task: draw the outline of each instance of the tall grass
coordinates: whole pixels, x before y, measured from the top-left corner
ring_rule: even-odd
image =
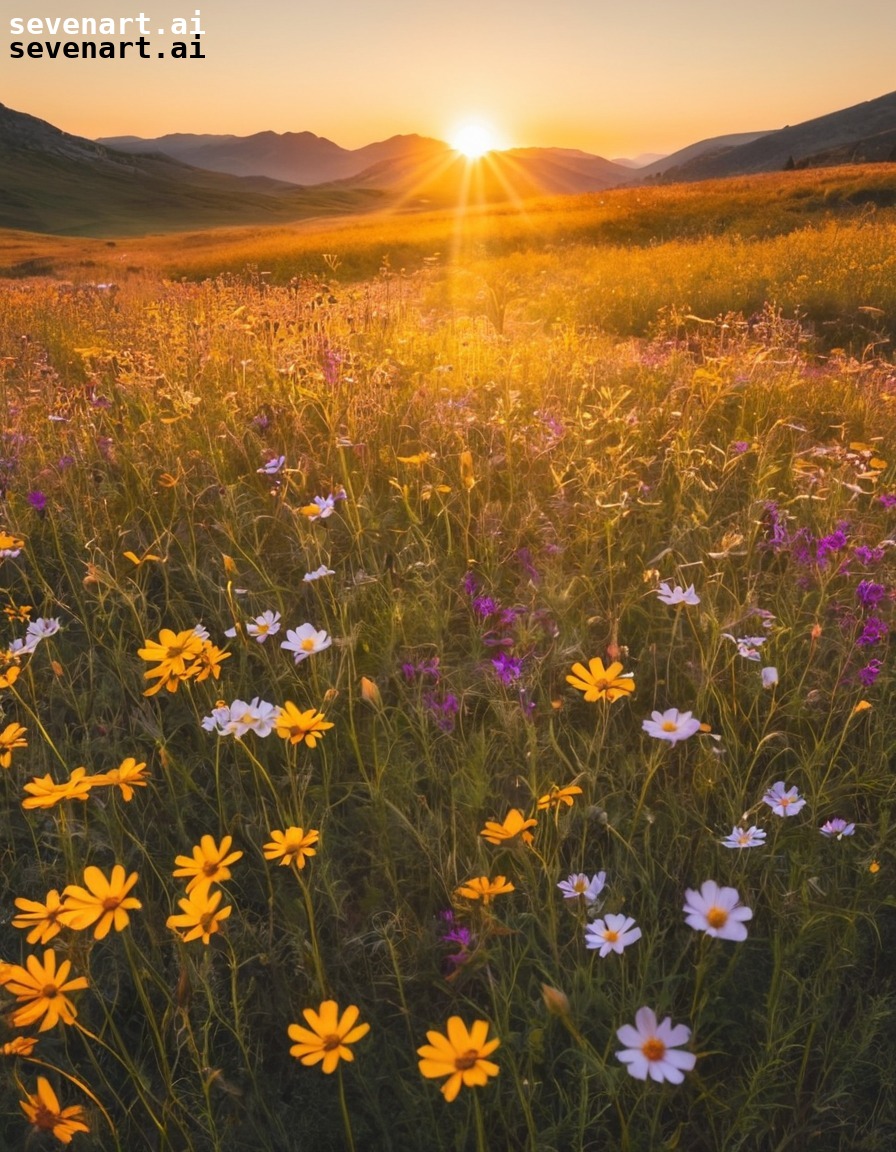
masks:
[[[2,957],[13,963],[42,950],[11,925],[15,901],[82,883],[85,866],[138,872],[129,925],[103,939],[67,927],[49,943],[91,986],[74,994],[78,1022],[44,1031],[35,1050],[64,1104],[81,1104],[91,1131],[73,1142],[103,1149],[466,1149],[889,1149],[896,1134],[893,984],[893,729],[887,631],[893,619],[894,374],[873,333],[891,293],[890,226],[835,225],[766,240],[708,239],[635,251],[584,246],[469,262],[452,272],[270,285],[256,275],[173,283],[132,276],[113,290],[30,282],[6,288],[1,322],[4,528],[25,544],[1,563],[3,604],[62,624],[19,661],[20,675],[2,694],[3,721],[28,729],[5,774]],[[418,1069],[416,1050],[453,1015],[488,1021],[500,1074],[448,1104]],[[208,834],[243,853],[221,886],[232,912],[208,941],[184,943],[166,922],[185,895],[174,865]],[[633,1080],[617,1057],[617,1031],[645,1006],[688,1026],[696,1067],[680,1086]],[[333,725],[313,748],[269,735],[219,736],[201,725],[220,701],[255,698],[322,712]],[[201,624],[229,655],[213,678],[146,697],[146,641]],[[332,1077],[291,1057],[287,1027],[330,997],[372,1026]],[[127,801],[115,785],[43,810],[22,810],[23,785],[36,776],[110,772],[128,756],[148,765],[148,784]],[[753,913],[744,942],[712,939],[684,924],[685,892],[710,879],[734,888]],[[634,693],[588,703],[566,677],[596,656],[634,675]],[[585,925],[617,911],[635,919],[643,936],[618,956],[585,949]],[[17,1147],[26,1125],[17,1104],[42,1069],[19,1056],[2,1082],[5,1141]],[[317,852],[298,870],[264,858],[271,833],[293,825],[320,831]],[[868,324],[854,357],[807,323],[824,294],[845,325]],[[641,722],[671,708],[692,712],[706,730],[674,744],[649,736]],[[514,808],[537,818],[533,842],[491,846],[479,832]],[[299,664],[279,642],[307,620],[334,641]],[[777,817],[762,798],[776,780],[798,788],[807,805],[795,817]],[[456,895],[470,878],[504,876],[514,887],[487,906]],[[559,881],[606,871],[598,906],[562,898]],[[699,605],[666,606],[656,595],[660,581],[695,586]],[[244,629],[266,609],[282,614],[282,630],[260,645]],[[761,827],[766,843],[743,850],[720,845],[734,825]],[[575,784],[571,806],[536,810],[538,798]],[[345,494],[323,519],[308,514],[313,497]],[[819,833],[833,817],[856,825],[841,841]],[[25,621],[9,619],[3,643],[24,635]]]

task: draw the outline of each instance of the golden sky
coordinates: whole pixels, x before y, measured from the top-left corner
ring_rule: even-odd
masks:
[[[882,95],[895,88],[896,2],[882,0],[757,0],[734,4],[718,0],[434,0],[327,0],[323,4],[288,0],[127,0],[5,0],[3,23],[6,38],[1,101],[81,136],[158,135],[173,132],[250,134],[261,130],[315,132],[349,149],[402,132],[447,138],[465,121],[486,120],[507,146],[575,147],[609,157],[669,151],[709,136],[742,131],[771,130]],[[50,33],[12,35],[11,18],[137,17],[142,11],[148,19],[149,59],[93,60],[10,58],[11,42],[131,38]],[[191,18],[199,7],[205,59],[171,60],[170,43],[173,18]]]

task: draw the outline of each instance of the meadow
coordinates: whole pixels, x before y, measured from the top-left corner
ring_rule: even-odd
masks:
[[[0,925],[2,1145],[186,1152],[425,1150],[886,1152],[896,1141],[893,678],[888,643],[896,584],[896,378],[890,341],[896,315],[896,219],[885,201],[896,179],[883,167],[601,195],[477,213],[109,243],[4,234],[0,353],[2,407],[0,750],[5,828]]]

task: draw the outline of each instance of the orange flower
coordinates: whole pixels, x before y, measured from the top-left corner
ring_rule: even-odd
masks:
[[[578,690],[583,691],[587,702],[593,702],[603,698],[611,702],[634,692],[635,684],[631,673],[622,673],[622,663],[615,661],[605,668],[601,659],[596,657],[589,660],[588,668],[580,663],[573,664],[572,671],[573,675],[566,676],[566,681]]]
[[[281,866],[295,863],[298,868],[304,868],[306,858],[316,855],[317,849],[311,846],[319,841],[319,832],[311,828],[307,832],[302,827],[290,826],[285,831],[273,830],[270,834],[273,839],[262,847],[266,859],[271,861],[279,858]]]
[[[576,785],[561,787],[552,784],[550,791],[537,800],[537,809],[541,811],[552,809],[558,810],[563,806],[571,807],[573,803],[573,797],[582,794],[582,789]]]
[[[320,1063],[322,1072],[329,1074],[336,1070],[340,1060],[353,1061],[354,1055],[348,1046],[359,1040],[369,1032],[370,1026],[366,1023],[358,1024],[359,1008],[350,1004],[340,1016],[337,1001],[327,1000],[322,1002],[318,1011],[310,1008],[303,1009],[303,1016],[310,1027],[306,1028],[296,1024],[288,1025],[288,1037],[296,1042],[290,1049],[290,1054],[299,1059],[303,1065],[310,1066]]]
[[[21,802],[23,809],[51,808],[61,801],[71,799],[86,800],[92,786],[91,779],[87,776],[85,767],[79,767],[73,770],[68,781],[56,783],[49,774],[35,779],[24,785],[24,791],[30,795]]]
[[[49,949],[44,952],[43,963],[34,954],[27,957],[25,966],[10,965],[4,981],[6,989],[24,1006],[14,1011],[11,1018],[12,1027],[21,1028],[29,1027],[43,1016],[39,1031],[44,1031],[52,1027],[60,1021],[65,1024],[73,1023],[77,1014],[76,1009],[65,993],[83,989],[88,986],[88,980],[82,976],[68,981],[71,964],[67,959],[61,962],[57,971],[55,950]]]
[[[39,1075],[35,1094],[26,1094],[26,1099],[20,1102],[20,1107],[31,1124],[39,1131],[50,1131],[62,1144],[69,1144],[76,1133],[90,1131],[89,1127],[84,1121],[84,1110],[79,1104],[61,1109],[59,1101],[48,1080]]]
[[[54,889],[47,893],[45,904],[23,898],[15,898],[15,904],[22,912],[12,919],[12,926],[22,929],[30,928],[31,930],[26,938],[29,944],[46,944],[62,930],[59,915],[64,906],[58,891]]]
[[[192,848],[192,856],[179,855],[174,862],[181,867],[174,870],[172,875],[176,877],[191,877],[186,888],[187,893],[198,887],[218,883],[231,878],[230,865],[243,856],[243,851],[229,852],[234,840],[228,834],[223,837],[219,847],[211,835],[207,834],[201,838],[200,844]]]
[[[147,781],[143,778],[146,768],[146,762],[138,763],[134,757],[127,757],[118,767],[107,772],[89,777],[91,784],[96,786],[108,785],[117,786],[121,791],[123,800],[129,802],[133,797],[135,787],[147,787]]]
[[[469,1029],[457,1015],[447,1020],[446,1036],[433,1030],[426,1033],[429,1044],[418,1048],[420,1073],[427,1078],[449,1077],[440,1089],[446,1101],[451,1102],[456,1098],[462,1086],[474,1087],[487,1085],[488,1078],[499,1074],[499,1066],[486,1058],[500,1046],[500,1039],[487,1040],[489,1024],[483,1020],[476,1020]]]
[[[493,845],[504,843],[518,836],[527,844],[532,844],[533,836],[529,829],[537,825],[537,821],[533,818],[526,819],[520,809],[514,808],[508,812],[503,823],[488,820],[480,834],[483,838]]]
[[[69,884],[64,890],[64,908],[58,917],[63,924],[76,930],[82,930],[94,924],[94,939],[103,939],[113,927],[119,932],[129,925],[128,911],[142,908],[141,902],[127,895],[139,879],[136,871],[127,876],[123,865],[115,864],[108,880],[97,866],[88,866],[84,871],[84,887]]]
[[[488,905],[496,895],[507,893],[515,890],[514,885],[508,882],[504,876],[497,876],[494,880],[481,876],[467,881],[455,890],[456,895],[473,900],[481,899],[484,905]]]

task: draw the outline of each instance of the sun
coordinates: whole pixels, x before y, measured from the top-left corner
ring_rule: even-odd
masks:
[[[491,127],[481,122],[469,122],[460,127],[452,136],[451,143],[452,147],[468,159],[477,159],[498,147],[498,143],[494,132]]]

